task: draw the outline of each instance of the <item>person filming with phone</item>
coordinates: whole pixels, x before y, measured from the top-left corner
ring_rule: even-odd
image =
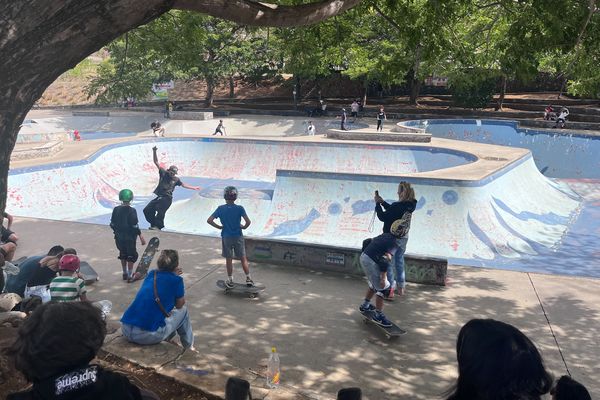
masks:
[[[391,287],[387,299],[393,299],[395,290],[399,296],[404,294],[405,284],[404,254],[406,250],[408,239],[408,233],[413,212],[415,211],[417,203],[414,190],[408,182],[402,181],[398,186],[397,192],[399,200],[390,204],[388,203],[380,196],[378,191],[375,191],[374,201],[376,202],[375,209],[378,219],[384,223],[383,228],[383,233],[390,233],[390,229],[394,221],[401,219],[403,230],[397,237],[398,248],[395,252],[392,267],[388,273],[388,278],[391,283]]]

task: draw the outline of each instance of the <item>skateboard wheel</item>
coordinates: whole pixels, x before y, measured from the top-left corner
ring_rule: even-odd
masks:
[[[250,294],[249,297],[252,298],[256,298],[257,296],[257,294]]]

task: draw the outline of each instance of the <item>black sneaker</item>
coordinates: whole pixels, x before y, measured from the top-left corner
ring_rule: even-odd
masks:
[[[246,285],[250,287],[254,286],[254,283],[252,279],[248,276],[246,278]]]
[[[232,289],[233,287],[234,289],[234,285],[233,281],[228,279],[229,280],[225,280],[225,284],[226,288]]]

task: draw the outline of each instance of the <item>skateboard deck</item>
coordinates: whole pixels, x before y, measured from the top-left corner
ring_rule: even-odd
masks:
[[[80,268],[79,273],[82,275],[86,285],[89,285],[94,283],[99,280],[99,277],[97,272],[92,268],[90,264],[84,261],[80,261]]]
[[[361,312],[364,320],[365,324],[369,323],[373,325],[383,331],[387,338],[388,339],[406,334],[407,332],[392,322],[392,327],[384,327],[378,324],[373,321],[373,317],[375,313],[374,311],[368,311],[366,312]]]
[[[226,294],[237,292],[239,293],[243,293],[247,294],[250,298],[256,298],[261,291],[265,290],[265,286],[256,283],[252,286],[249,286],[244,283],[234,283],[234,288],[226,288],[224,280],[219,280],[215,283],[219,288],[224,289]]]
[[[139,280],[143,279],[147,274],[149,268],[152,262],[154,256],[159,246],[159,237],[152,237],[148,243],[147,246],[142,255],[135,271],[132,277],[129,281],[130,283]]]

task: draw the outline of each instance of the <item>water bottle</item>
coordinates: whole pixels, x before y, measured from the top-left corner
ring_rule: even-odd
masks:
[[[272,347],[270,356],[267,365],[267,386],[273,389],[279,387],[280,379],[280,360],[275,347]]]

